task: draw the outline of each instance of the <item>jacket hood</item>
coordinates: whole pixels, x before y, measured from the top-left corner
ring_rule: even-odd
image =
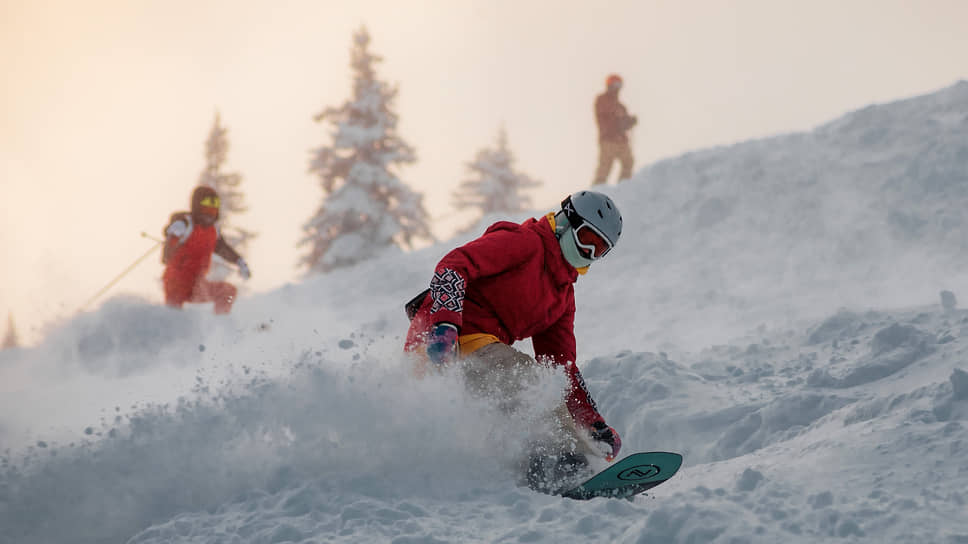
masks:
[[[498,222],[490,226],[484,234],[501,230],[516,231],[524,229],[531,230],[540,236],[544,250],[545,263],[555,282],[560,285],[576,282],[579,275],[578,271],[567,261],[562,253],[559,242],[547,218],[531,218],[520,224],[506,221]]]

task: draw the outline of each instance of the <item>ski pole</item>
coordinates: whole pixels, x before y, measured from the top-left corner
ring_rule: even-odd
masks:
[[[147,238],[160,244],[165,242],[164,241],[164,240],[158,238],[151,235],[146,232],[142,231],[141,234],[142,237]]]
[[[164,242],[151,237],[143,232],[142,235],[156,241],[154,245],[140,257],[136,260],[117,276],[81,306],[81,310],[85,309],[98,298],[113,286],[145,259],[161,246]]]

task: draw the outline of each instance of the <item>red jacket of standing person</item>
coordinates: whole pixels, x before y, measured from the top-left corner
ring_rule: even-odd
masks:
[[[567,409],[580,428],[608,431],[607,439],[617,454],[618,435],[605,423],[587,389],[576,364],[574,283],[589,265],[609,251],[621,233],[621,216],[609,198],[599,193],[582,191],[565,199],[561,211],[539,219],[530,219],[521,224],[502,222],[494,224],[480,237],[448,253],[436,266],[429,290],[408,305],[411,322],[405,347],[408,352],[426,352],[433,363],[449,363],[451,345],[459,344],[459,355],[465,357],[491,344],[499,343],[509,346],[515,341],[531,338],[536,359],[564,367],[570,381],[570,390],[566,396]]]
[[[165,230],[165,245],[162,260],[166,267],[162,277],[166,304],[173,307],[180,307],[185,303],[195,303],[214,302],[215,314],[229,313],[238,289],[228,282],[210,282],[205,277],[208,271],[213,253],[228,261],[236,264],[243,279],[248,279],[250,275],[246,261],[220,237],[215,223],[219,216],[220,200],[215,190],[206,186],[200,186],[194,190],[191,201],[191,212],[178,212],[172,215],[169,225]]]
[[[627,131],[637,123],[637,117],[629,115],[626,108],[619,100],[619,92],[623,83],[621,77],[613,74],[606,79],[606,91],[597,97],[595,103],[595,116],[599,131],[599,140],[628,143]]]

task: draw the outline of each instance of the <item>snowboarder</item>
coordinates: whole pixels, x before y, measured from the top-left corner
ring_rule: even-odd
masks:
[[[618,159],[621,166],[619,181],[629,178],[632,172],[633,158],[629,143],[628,132],[637,122],[637,118],[628,114],[626,107],[619,101],[618,95],[623,83],[622,78],[615,74],[607,76],[606,83],[606,91],[597,97],[595,103],[595,112],[599,133],[599,161],[592,185],[605,184],[614,161]]]
[[[437,265],[429,287],[406,305],[411,322],[404,350],[416,354],[419,374],[430,368],[441,368],[459,361],[467,386],[472,392],[497,400],[502,409],[513,411],[530,379],[535,379],[540,365],[562,366],[569,380],[568,390],[552,418],[558,441],[539,445],[541,455],[531,454],[527,471],[529,485],[538,488],[543,484],[534,478],[550,450],[555,458],[554,470],[573,473],[586,467],[588,454],[612,460],[622,447],[620,437],[599,413],[576,364],[574,281],[617,244],[622,228],[621,213],[609,197],[597,192],[581,191],[565,198],[559,211],[521,223],[499,222],[490,226],[482,236],[448,253]],[[512,348],[511,343],[531,337],[536,358]]]
[[[244,259],[222,239],[215,223],[219,216],[220,200],[215,190],[206,186],[199,186],[193,191],[190,212],[175,212],[165,230],[165,244],[161,261],[167,266],[162,277],[166,304],[180,309],[184,303],[197,303],[214,302],[215,314],[227,314],[230,310],[237,292],[236,286],[226,282],[210,282],[205,276],[209,268],[213,253],[236,265],[242,278],[246,280],[250,278],[250,272]]]

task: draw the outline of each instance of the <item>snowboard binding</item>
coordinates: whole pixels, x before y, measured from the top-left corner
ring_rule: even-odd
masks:
[[[536,451],[529,456],[527,468],[525,474],[525,483],[532,490],[546,494],[559,495],[572,488],[584,478],[590,476],[592,472],[587,459],[585,455],[577,452],[560,452],[552,453]]]

